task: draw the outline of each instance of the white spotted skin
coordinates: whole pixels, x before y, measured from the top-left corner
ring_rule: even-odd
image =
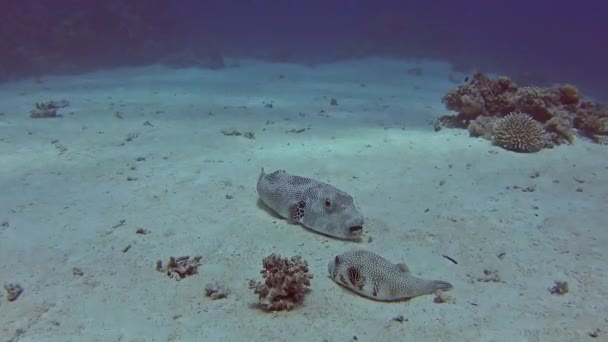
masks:
[[[352,196],[331,185],[312,179],[289,174],[281,169],[267,175],[262,168],[257,184],[257,191],[260,198],[265,205],[292,223],[298,223],[307,228],[322,234],[342,239],[351,240],[360,239],[363,232],[364,217],[354,203]]]
[[[404,264],[394,264],[377,254],[363,250],[356,250],[343,253],[333,258],[328,265],[328,271],[331,278],[339,284],[365,297],[380,301],[397,301],[434,293],[439,290],[448,290],[452,288],[451,284],[445,281],[421,279],[412,275]]]

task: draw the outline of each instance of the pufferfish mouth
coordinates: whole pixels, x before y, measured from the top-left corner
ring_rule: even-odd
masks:
[[[349,227],[349,232],[354,235],[361,235],[363,230],[363,227],[359,225],[355,226],[353,226]]]

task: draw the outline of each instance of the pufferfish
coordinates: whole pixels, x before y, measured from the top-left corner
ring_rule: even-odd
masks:
[[[282,217],[293,223],[298,223],[309,229],[325,235],[348,240],[359,240],[363,232],[364,216],[356,206],[351,195],[329,184],[313,179],[289,174],[283,170],[278,170],[268,174],[262,169],[257,182],[257,190],[259,197],[265,205]]]
[[[365,250],[356,250],[342,253],[328,263],[328,271],[331,278],[336,282],[365,297],[380,301],[396,301],[434,293],[439,290],[452,290],[452,285],[446,281],[421,279],[412,275],[405,263],[395,264],[376,254]]]

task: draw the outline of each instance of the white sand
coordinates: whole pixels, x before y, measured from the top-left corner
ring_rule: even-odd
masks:
[[[534,154],[509,153],[457,129],[434,132],[428,122],[446,112],[439,98],[452,86],[447,65],[423,64],[423,77],[407,76],[407,62],[369,60],[309,68],[247,61],[223,71],[173,70],[157,67],[118,70],[66,77],[44,77],[41,85],[31,80],[0,86],[0,220],[9,224],[0,228],[0,283],[19,283],[26,289],[16,302],[0,301],[0,341],[351,341],[467,341],[585,341],[596,328],[606,341],[608,281],[606,213],[608,148],[583,141]],[[255,185],[261,166],[271,171],[278,168],[331,183],[351,193],[369,221],[363,243],[334,240],[278,220],[257,206]],[[339,287],[327,277],[327,262],[335,255],[354,248],[370,249],[395,262],[406,261],[419,276],[450,281],[456,288],[446,293],[453,301],[438,305],[430,295],[399,303],[373,302]],[[249,279],[260,279],[261,259],[273,252],[288,256],[299,254],[309,261],[314,277],[311,291],[303,306],[293,312],[265,313],[251,307],[257,300],[247,285]],[[154,270],[156,261],[173,256],[202,254],[200,273],[178,282]],[[35,101],[69,99],[62,118],[30,120],[28,113]],[[233,291],[227,299],[213,301],[202,295],[206,283],[219,280]],[[548,293],[555,279],[569,282],[570,292],[562,297]],[[255,130],[255,140],[222,135],[221,129]],[[484,270],[497,271],[501,282],[483,282]],[[151,231],[148,235],[134,234],[139,227]],[[443,253],[459,261],[457,265],[441,257]],[[285,133],[291,129],[311,128],[302,133]],[[331,97],[338,99],[339,106],[328,105]],[[512,187],[535,187],[533,193]],[[128,143],[124,139],[131,133],[139,134]],[[391,319],[402,314],[402,324]],[[73,275],[75,266],[85,275]],[[123,219],[124,226],[111,228]]]

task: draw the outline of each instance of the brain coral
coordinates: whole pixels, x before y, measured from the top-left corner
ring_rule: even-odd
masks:
[[[493,142],[497,145],[505,149],[516,152],[539,152],[546,144],[545,131],[539,122],[533,119],[529,115],[518,112],[513,112],[494,122],[493,128]]]

